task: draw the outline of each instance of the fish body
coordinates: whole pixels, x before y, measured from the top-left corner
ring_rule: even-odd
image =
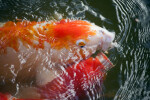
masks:
[[[9,47],[13,48],[15,51],[19,51],[19,44],[18,40],[20,40],[24,45],[28,45],[32,47],[32,48],[39,49],[41,48],[44,49],[44,42],[47,42],[50,46],[52,48],[58,49],[65,48],[69,48],[69,44],[73,44],[75,43],[77,39],[83,38],[84,39],[88,37],[90,35],[95,35],[95,32],[93,31],[88,31],[90,32],[86,31],[89,30],[90,23],[89,23],[85,21],[76,21],[62,20],[59,22],[32,22],[26,21],[20,22],[14,23],[16,22],[8,22],[0,29],[1,47],[0,49],[1,51]],[[72,27],[72,29],[69,29],[69,27]],[[63,44],[65,45],[62,45]]]
[[[36,89],[35,96],[36,100],[48,99],[53,100],[57,100],[55,99],[62,100],[66,99],[69,100],[75,100],[77,99],[82,100],[86,100],[90,98],[88,97],[93,97],[98,99],[101,95],[98,96],[98,97],[94,95],[99,95],[97,94],[101,93],[102,88],[101,86],[104,79],[104,77],[107,71],[113,67],[113,65],[105,55],[106,54],[100,53],[95,57],[96,58],[91,57],[87,59],[83,60],[76,64],[71,65],[66,68],[65,72],[62,73],[57,77],[50,82],[42,86],[37,86]],[[6,95],[3,94],[3,98],[6,98]],[[36,98],[37,94],[41,95],[38,98],[37,96]],[[13,99],[16,100],[21,100],[19,99]],[[28,98],[30,97],[25,97]],[[27,90],[26,92],[28,92]],[[25,96],[27,96],[26,94]],[[94,87],[96,88],[93,88]]]
[[[71,65],[82,60],[87,59],[98,50],[106,51],[112,46],[115,35],[111,32],[107,31],[107,30],[87,21],[79,20],[75,20],[63,19],[59,21],[52,21],[34,22],[36,21],[30,22],[31,21],[14,22],[10,21],[5,23],[0,29],[0,71],[1,69],[0,76],[0,81],[5,81],[4,86],[0,87],[1,88],[6,88],[8,83],[18,83],[23,84],[35,80],[35,84],[39,86],[43,86],[50,82],[54,79],[57,78],[57,74],[59,74],[63,72],[65,68],[63,67],[66,66]],[[11,84],[9,86],[16,87]]]
[[[37,49],[41,48],[43,49],[45,45],[44,46],[44,42],[47,42],[50,46],[52,48],[59,49],[72,47],[69,45],[73,45],[76,44],[77,40],[82,39],[84,39],[86,43],[87,42],[91,39],[89,38],[96,35],[101,35],[101,43],[108,42],[112,42],[112,41],[114,38],[114,34],[109,34],[111,33],[106,30],[101,28],[86,21],[78,20],[74,20],[64,19],[60,21],[40,22],[31,22],[27,21],[19,22],[15,23],[10,21],[5,24],[4,25],[4,26],[0,28],[0,41],[1,39],[0,46],[0,50],[3,51],[8,47],[10,47],[14,49],[15,51],[19,51],[19,45],[20,45],[18,41],[19,40],[25,45],[23,46],[27,45]]]
[[[95,58],[91,57],[78,63],[71,66],[66,69],[66,71],[61,74],[56,78],[50,82],[43,86],[38,87],[38,91],[41,95],[41,98],[48,99],[57,99],[62,100],[67,98],[67,100],[78,100],[76,99],[83,100],[88,100],[88,99],[93,97],[98,99],[101,95],[100,94],[102,91],[102,83],[104,79],[104,77],[107,71],[113,67],[113,65],[106,56],[102,53],[101,53]],[[95,95],[99,95],[98,97]]]

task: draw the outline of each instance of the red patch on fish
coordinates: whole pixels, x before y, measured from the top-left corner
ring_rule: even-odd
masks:
[[[0,100],[8,100],[7,95],[0,93]]]
[[[113,65],[105,55],[106,54],[101,53],[95,58],[93,58],[91,57],[87,59],[83,60],[76,64],[71,65],[73,66],[68,66],[65,71],[56,78],[50,82],[43,86],[37,87],[37,94],[38,92],[41,96],[41,99],[17,99],[15,98],[11,100],[34,100],[53,99],[68,99],[66,100],[79,99],[84,100],[89,99],[89,96],[97,95],[97,93],[101,93],[102,89],[102,87],[101,86],[105,75],[108,70],[113,67]],[[7,100],[9,99],[7,94],[4,94],[0,93],[0,100]]]

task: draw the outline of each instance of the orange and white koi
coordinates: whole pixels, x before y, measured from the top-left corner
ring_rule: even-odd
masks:
[[[30,21],[14,22],[9,21],[5,23],[4,26],[0,27],[0,71],[1,69],[0,76],[6,77],[4,79],[0,79],[6,82],[15,77],[15,79],[21,79],[35,77],[36,75],[36,85],[42,86],[50,82],[57,77],[56,73],[63,73],[63,66],[72,64],[88,58],[98,50],[106,51],[113,46],[113,42],[115,35],[111,32],[110,32],[105,29],[98,26],[87,21],[79,20],[75,20],[63,19],[58,21],[28,22]]]
[[[16,22],[7,22],[4,26],[0,28],[0,41],[1,39],[0,45],[0,49],[1,51],[7,49],[5,48],[10,47],[16,50],[17,51],[19,51],[19,44],[18,40],[22,40],[21,41],[24,45],[24,46],[28,44],[29,45],[34,48],[38,49],[40,48],[44,49],[45,45],[44,42],[47,42],[50,46],[51,48],[60,49],[65,48],[69,48],[71,44],[72,45],[79,45],[80,47],[85,46],[85,43],[83,42],[87,42],[88,43],[91,37],[96,35],[99,39],[99,45],[101,42],[101,46],[103,43],[102,49],[106,50],[107,48],[105,47],[104,49],[105,42],[109,42],[110,43],[112,42],[114,38],[114,34],[109,34],[111,33],[106,30],[101,28],[86,21],[78,20],[66,20],[64,19],[60,21],[40,22],[32,22],[26,21],[20,22],[14,23]],[[77,41],[81,39],[83,39],[83,41]]]

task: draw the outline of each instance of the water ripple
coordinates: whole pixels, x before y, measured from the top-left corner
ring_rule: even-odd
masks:
[[[150,67],[149,68],[150,63],[150,17],[149,19],[150,13],[149,7],[150,2],[147,0],[113,0],[110,5],[109,4],[106,0],[98,2],[98,0],[93,2],[89,0],[31,0],[27,1],[23,0],[0,0],[0,21],[6,21],[11,20],[15,21],[15,19],[24,19],[37,21],[46,20],[66,18],[75,19],[81,19],[88,20],[95,23],[100,26],[105,27],[110,30],[116,31],[116,42],[118,42],[120,46],[117,48],[110,50],[110,54],[107,55],[114,64],[115,68],[111,72],[110,79],[108,76],[108,82],[106,81],[108,85],[114,87],[108,90],[113,94],[114,100],[134,100],[141,99],[146,100],[150,99],[150,78],[149,80],[150,74],[149,75]],[[94,90],[94,85],[91,89],[91,96],[89,92],[89,98],[92,99],[98,98],[102,95],[106,95],[106,100],[109,95],[103,93],[99,94],[98,91]],[[112,10],[107,10],[107,6],[112,6],[114,4],[115,9],[116,13]],[[18,83],[15,88],[18,89],[19,85]],[[111,79],[115,77],[117,81]],[[104,1],[107,4],[103,6]],[[22,59],[22,63],[24,63],[24,59]],[[6,77],[0,76],[4,79]],[[46,57],[44,60],[47,61]],[[117,21],[115,21],[115,16]],[[104,99],[103,97],[99,99]],[[111,0],[107,0],[107,1],[111,1]],[[16,80],[12,80],[13,82]]]
[[[123,62],[121,64],[119,77],[122,77],[122,82],[120,79],[120,87],[114,99],[117,100],[130,100],[145,99],[143,100],[150,98],[149,93],[149,85],[148,83],[150,82],[149,77],[150,77],[148,73],[150,60],[149,62],[150,57],[149,55],[150,51],[149,44],[150,39],[149,35],[150,29],[149,31],[150,22],[148,17],[150,13],[145,3],[146,2],[144,2],[140,0],[125,0],[127,1],[121,0],[114,0],[114,2],[116,5],[116,9],[118,17],[118,22],[120,23],[119,27],[120,29],[120,33],[118,37],[118,42],[119,40],[120,45],[122,45],[123,49],[122,55],[126,55],[123,57],[122,58]]]

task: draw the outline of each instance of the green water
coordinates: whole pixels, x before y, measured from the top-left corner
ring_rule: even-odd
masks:
[[[108,56],[115,66],[115,67],[108,72],[106,78],[104,82],[104,92],[103,90],[104,98],[101,99],[112,100],[150,100],[150,16],[150,0],[0,0],[0,22],[5,22],[10,20],[14,22],[16,18],[20,19],[24,19],[34,21],[48,20],[52,19],[67,18],[79,19],[87,20],[116,33],[116,41],[120,46],[116,48],[110,50]]]

